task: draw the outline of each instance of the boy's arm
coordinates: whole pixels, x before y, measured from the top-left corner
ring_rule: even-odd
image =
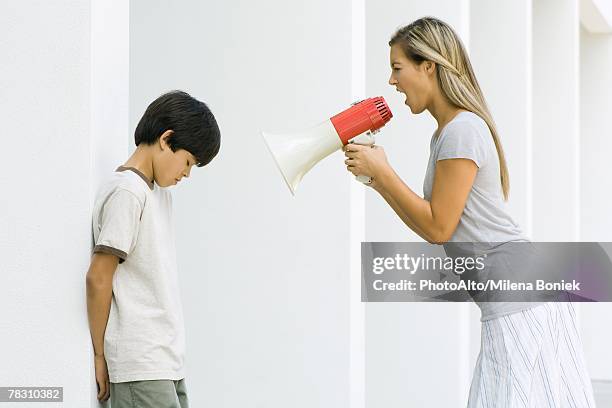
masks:
[[[104,253],[94,253],[86,278],[87,306],[90,331],[95,355],[100,356],[104,356],[104,335],[110,311],[112,295],[112,283],[113,275],[119,262],[119,258],[115,255]]]

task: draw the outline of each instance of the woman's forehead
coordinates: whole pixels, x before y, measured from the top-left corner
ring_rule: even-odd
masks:
[[[406,57],[402,49],[396,44],[394,44],[390,49],[390,60],[392,64],[396,62],[401,62],[401,61],[406,59]]]

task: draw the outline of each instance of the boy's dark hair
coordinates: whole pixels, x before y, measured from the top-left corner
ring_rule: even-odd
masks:
[[[141,143],[148,145],[154,144],[166,130],[172,130],[173,134],[168,139],[168,144],[174,153],[179,149],[187,150],[197,158],[197,167],[202,167],[209,163],[217,154],[220,148],[220,131],[214,116],[206,104],[192,97],[186,92],[175,90],[161,95],[148,106],[137,126],[135,132],[135,143],[137,147]]]

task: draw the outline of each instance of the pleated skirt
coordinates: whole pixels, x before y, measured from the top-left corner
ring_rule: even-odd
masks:
[[[530,309],[482,322],[481,337],[481,348],[475,368],[469,394],[468,408],[595,408],[592,385],[586,367],[581,339],[577,329],[575,309],[571,302],[549,302]]]

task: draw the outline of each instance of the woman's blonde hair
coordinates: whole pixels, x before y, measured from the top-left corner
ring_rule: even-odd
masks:
[[[479,85],[474,74],[468,55],[459,37],[449,25],[438,19],[431,17],[424,17],[413,22],[397,31],[389,42],[389,46],[399,45],[407,57],[418,64],[427,60],[435,63],[439,87],[446,98],[455,106],[473,112],[482,118],[487,124],[491,133],[497,150],[500,166],[500,178],[504,199],[508,200],[509,190],[509,175],[504,154],[497,130]]]

